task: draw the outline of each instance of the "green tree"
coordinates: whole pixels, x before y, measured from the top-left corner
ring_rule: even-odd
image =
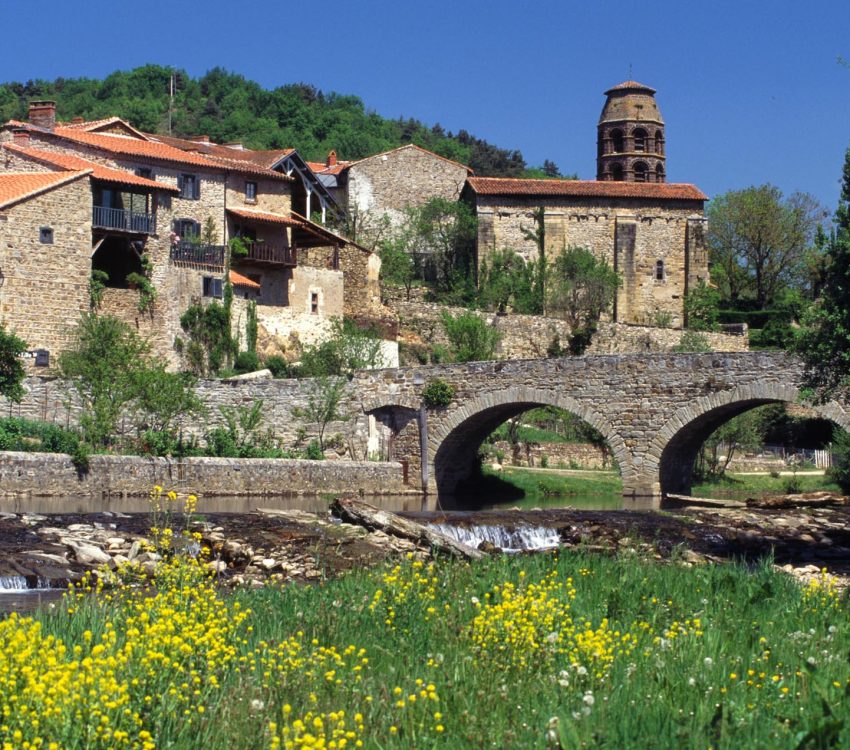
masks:
[[[504,312],[509,308],[514,312],[526,314],[542,314],[542,306],[539,285],[539,264],[533,261],[527,262],[513,250],[505,249],[501,251],[495,251],[482,262],[479,274],[478,303],[486,309]]]
[[[170,433],[176,430],[178,421],[187,417],[204,415],[206,408],[194,390],[198,380],[193,374],[186,372],[167,372],[163,364],[149,361],[138,367],[134,375],[135,380],[136,404],[139,415],[140,428],[162,433]]]
[[[797,284],[807,251],[814,241],[817,227],[825,215],[821,206],[811,195],[797,192],[785,199],[779,189],[770,184],[725,193],[712,200],[708,209],[708,243],[713,277],[720,286],[724,297],[734,303],[750,294],[760,310],[767,307],[785,286]]]
[[[574,351],[592,335],[602,314],[610,309],[620,284],[620,278],[616,271],[610,267],[604,259],[598,259],[590,250],[579,247],[571,247],[566,249],[552,261],[547,274],[547,313],[563,317],[571,327],[573,343],[570,348]]]
[[[85,438],[92,445],[105,446],[110,444],[124,410],[137,398],[142,371],[147,368],[150,347],[129,325],[114,317],[86,313],[73,333],[72,346],[58,357],[61,375],[68,379],[78,394],[82,408],[80,423]]]
[[[755,449],[762,444],[762,426],[760,409],[754,409],[731,419],[712,433],[702,446],[697,458],[695,473],[698,477],[715,477],[723,475],[736,454],[741,451]]]
[[[718,321],[720,298],[720,293],[701,280],[697,287],[690,289],[685,296],[684,307],[687,328],[696,331],[713,331],[718,329]]]
[[[22,383],[26,373],[20,358],[26,350],[27,346],[26,342],[12,334],[5,331],[4,327],[0,324],[0,395],[15,403],[19,403],[25,394]]]
[[[805,315],[794,345],[795,350],[805,361],[805,382],[819,400],[850,393],[850,148],[845,155],[842,189],[834,220],[834,231],[826,247],[826,261],[820,297],[809,308]]]
[[[306,406],[293,408],[293,414],[298,418],[303,419],[309,424],[318,426],[318,435],[319,447],[323,452],[325,448],[324,438],[327,427],[331,422],[347,421],[349,417],[340,410],[340,406],[345,395],[346,385],[345,378],[322,375],[312,380],[309,385]]]
[[[412,286],[417,276],[413,256],[405,250],[405,243],[398,238],[394,237],[381,243],[378,251],[381,261],[381,277],[384,282],[404,288],[407,300],[409,300]]]
[[[382,341],[374,331],[361,329],[352,320],[333,320],[332,336],[323,342],[304,350],[301,357],[299,375],[303,377],[320,377],[348,375],[359,369],[373,369],[383,366]]]
[[[451,353],[453,361],[458,362],[484,361],[494,359],[496,348],[501,339],[501,335],[494,327],[490,326],[480,317],[473,312],[464,312],[454,316],[444,311],[441,317],[443,325],[450,343]]]

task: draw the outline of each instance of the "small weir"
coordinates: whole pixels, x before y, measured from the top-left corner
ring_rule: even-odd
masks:
[[[561,542],[557,529],[547,527],[524,524],[511,527],[499,524],[461,525],[439,523],[427,525],[432,529],[474,548],[485,542],[508,552],[539,551],[557,548]]]
[[[14,593],[18,594],[24,591],[33,590],[46,590],[51,588],[48,581],[41,579],[36,579],[36,586],[30,586],[28,578],[21,575],[4,575],[0,577],[0,595],[7,593]]]

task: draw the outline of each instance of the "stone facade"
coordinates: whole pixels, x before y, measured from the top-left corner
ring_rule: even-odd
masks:
[[[571,334],[570,326],[561,319],[538,316],[511,314],[504,315],[474,311],[476,315],[500,332],[502,337],[495,355],[501,359],[516,359],[545,357],[555,346],[566,347]],[[586,354],[606,354],[636,352],[662,352],[671,350],[680,343],[684,331],[680,329],[633,325],[609,322],[600,324]],[[396,296],[388,299],[388,306],[398,315],[401,340],[415,348],[421,344],[449,346],[442,319],[443,313],[455,315],[471,312],[463,308],[453,308],[421,301],[407,301]],[[744,330],[741,336],[711,331],[703,334],[714,351],[724,352],[748,351],[748,336]]]
[[[23,339],[31,350],[44,349],[50,353],[51,366],[55,364],[55,358],[69,343],[72,326],[89,307],[89,287],[91,243],[90,234],[92,201],[88,175],[82,175],[34,197],[0,210],[0,320],[7,329]],[[41,229],[45,227],[52,230],[52,240],[48,245],[40,241]],[[34,360],[27,359],[28,368],[34,366]]]
[[[708,281],[708,259],[704,241],[703,197],[697,191],[693,200],[669,199],[661,194],[657,197],[571,196],[533,195],[534,185],[526,195],[496,195],[478,191],[480,186],[487,188],[494,183],[504,183],[506,191],[512,189],[511,180],[471,178],[465,195],[473,204],[479,221],[477,247],[479,267],[495,250],[513,249],[527,261],[538,260],[539,248],[526,234],[538,227],[534,212],[541,206],[544,210],[545,254],[549,261],[568,247],[586,247],[620,273],[622,281],[613,310],[613,320],[626,323],[646,324],[661,316],[669,316],[671,325],[679,327],[684,324],[684,297],[700,280]],[[518,181],[525,183],[545,181]]]
[[[414,145],[410,144],[393,150],[371,156],[349,164],[340,174],[341,191],[340,202],[348,212],[361,215],[388,216],[393,226],[401,223],[405,207],[422,205],[434,197],[441,197],[451,201],[457,201],[470,170],[465,166],[447,159]]]
[[[55,497],[66,499],[70,503],[81,497],[100,498],[137,496],[146,497],[156,484],[179,492],[197,494],[201,500],[206,496],[256,497],[285,495],[350,494],[373,496],[410,493],[416,490],[405,482],[402,466],[397,463],[249,459],[193,458],[179,460],[122,456],[95,455],[91,457],[89,472],[80,475],[67,455],[59,454],[0,452],[0,498]]]

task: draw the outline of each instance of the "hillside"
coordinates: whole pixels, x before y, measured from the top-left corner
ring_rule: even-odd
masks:
[[[242,76],[216,67],[197,80],[184,71],[148,64],[130,71],[115,71],[102,80],[87,78],[62,78],[0,84],[0,119],[25,119],[28,101],[39,98],[56,99],[59,119],[96,119],[117,114],[145,132],[169,133],[169,94],[171,74],[175,76],[175,92],[170,131],[177,136],[208,135],[216,142],[240,142],[257,149],[294,147],[309,160],[323,160],[332,148],[340,159],[356,159],[411,142],[472,167],[480,176],[558,176],[557,167],[548,160],[541,169],[529,169],[520,151],[499,148],[462,130],[455,134],[445,131],[439,124],[427,125],[416,119],[387,119],[368,109],[358,96],[323,92],[306,83],[287,84],[269,91]]]

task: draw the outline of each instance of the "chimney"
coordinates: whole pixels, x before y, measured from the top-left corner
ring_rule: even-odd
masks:
[[[329,167],[337,165],[337,155],[335,150],[331,150],[328,154],[326,161],[326,166]]]
[[[16,129],[12,131],[13,144],[23,147],[28,147],[30,144],[30,132],[24,129]]]
[[[188,140],[198,143],[205,144],[210,144],[210,139],[209,135],[198,135],[196,136],[191,136]]]
[[[30,102],[29,107],[29,122],[34,125],[51,130],[54,129],[56,121],[56,101],[42,100]]]
[[[80,124],[84,122],[84,118],[80,116],[76,116],[72,118],[71,122],[74,124]]]

